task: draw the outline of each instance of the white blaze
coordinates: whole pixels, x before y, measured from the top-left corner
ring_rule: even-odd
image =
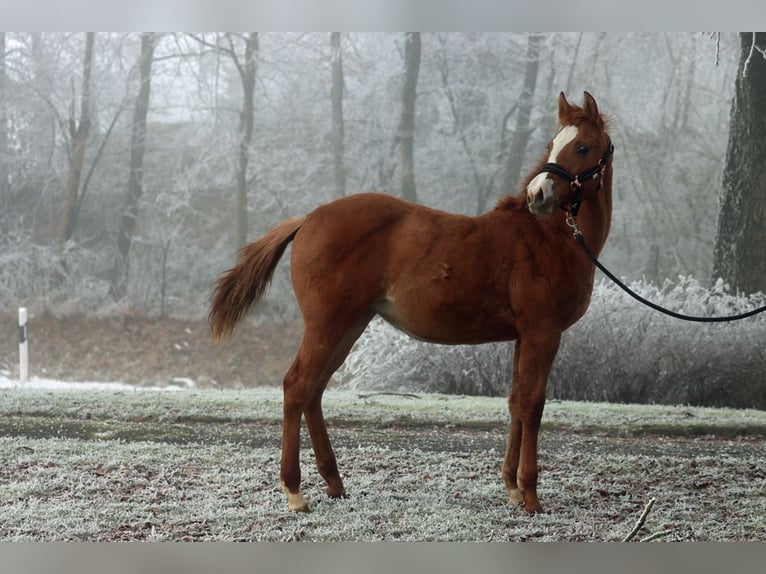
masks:
[[[556,163],[559,153],[570,143],[576,138],[578,131],[577,126],[569,125],[562,128],[554,138],[552,144],[552,148],[546,163]],[[553,183],[548,173],[544,172],[539,174],[532,179],[527,187],[527,193],[532,196],[539,191],[543,193],[544,201],[548,201],[553,196]]]

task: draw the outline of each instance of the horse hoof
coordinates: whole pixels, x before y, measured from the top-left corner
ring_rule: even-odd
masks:
[[[516,488],[508,490],[509,496],[509,503],[513,504],[520,505],[524,504],[524,499],[520,489]]]
[[[288,504],[288,510],[291,512],[310,512],[309,508],[301,492],[293,493],[282,483],[281,486],[283,491],[287,498]]]
[[[534,502],[536,503],[529,504],[525,504],[525,510],[530,514],[534,514],[543,513],[544,511],[542,505],[538,502]]]
[[[344,499],[348,497],[344,488],[343,487],[337,488],[332,488],[328,487],[326,490],[326,494],[327,494],[329,498],[336,499]]]

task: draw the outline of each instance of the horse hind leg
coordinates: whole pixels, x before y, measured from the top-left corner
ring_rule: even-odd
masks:
[[[333,352],[324,374],[310,399],[306,404],[303,411],[316,459],[318,471],[327,484],[327,494],[333,498],[345,497],[345,490],[337,466],[337,461],[328,434],[321,404],[323,393],[331,376],[343,363],[354,344],[374,315],[374,313],[366,313],[344,333],[334,348]]]
[[[301,474],[299,457],[300,449],[300,426],[302,411],[302,401],[300,391],[301,381],[304,370],[300,350],[284,379],[283,390],[282,455],[280,467],[280,485],[287,498],[289,511],[295,511],[308,512],[309,508],[300,490]]]
[[[309,511],[308,506],[300,490],[300,469],[299,462],[301,413],[304,415],[315,455],[318,471],[327,484],[327,494],[332,498],[345,497],[345,490],[337,466],[336,458],[330,442],[322,410],[321,401],[323,393],[331,376],[343,362],[351,348],[374,314],[367,313],[350,327],[334,337],[329,337],[323,330],[307,327],[297,356],[285,379],[284,394],[283,447],[281,474],[282,487],[288,499],[288,509],[292,511]]]

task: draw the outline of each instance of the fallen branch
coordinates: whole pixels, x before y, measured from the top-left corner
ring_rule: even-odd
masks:
[[[646,520],[648,515],[656,501],[656,498],[651,498],[644,509],[638,521],[634,527],[631,531],[623,540],[623,542],[627,542],[634,538],[635,536],[643,526]]]
[[[420,399],[421,397],[417,395],[409,393],[387,392],[377,392],[373,393],[363,395],[359,393],[358,397],[361,399],[365,399],[376,396],[386,395],[404,397],[409,398]]]
[[[674,531],[670,530],[664,530],[666,531],[661,531],[653,534],[642,539],[641,538],[641,542],[647,542],[655,540],[668,535],[672,533]]]

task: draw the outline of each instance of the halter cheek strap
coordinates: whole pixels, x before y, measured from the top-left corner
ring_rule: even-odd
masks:
[[[580,207],[582,186],[588,181],[600,177],[614,151],[614,145],[610,142],[602,157],[596,165],[573,176],[568,170],[555,163],[547,163],[542,166],[539,173],[552,173],[568,181],[573,189],[575,195],[568,211],[572,217],[576,217]]]

